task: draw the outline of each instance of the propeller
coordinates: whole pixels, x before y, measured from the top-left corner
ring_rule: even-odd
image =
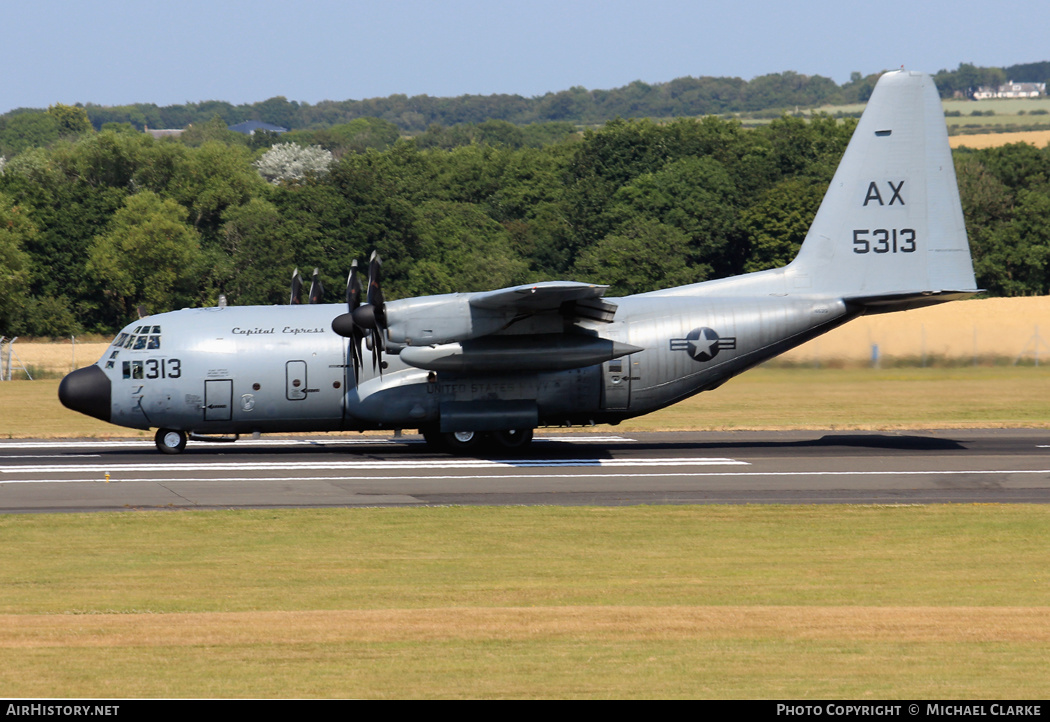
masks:
[[[319,276],[319,269],[315,267],[313,271],[311,285],[309,293],[309,304],[318,304],[322,302],[323,293],[324,293],[323,285]]]
[[[382,262],[377,252],[373,251],[369,263],[369,275],[366,302],[352,312],[354,323],[370,336],[374,372],[378,368],[382,375],[382,352],[384,348],[384,337],[387,324],[384,299],[380,284],[380,274]]]
[[[351,351],[356,377],[363,363],[361,341],[367,338],[369,347],[372,351],[373,371],[378,369],[381,376],[383,366],[382,355],[387,324],[385,303],[380,284],[380,271],[382,263],[378,254],[373,252],[369,264],[369,274],[367,290],[363,304],[361,283],[358,274],[358,265],[356,259],[352,264],[348,278],[346,295],[348,311],[332,320],[332,329],[341,336],[351,339]]]
[[[299,269],[297,267],[293,273],[291,284],[291,293],[289,305],[297,305],[301,303],[300,297],[302,286],[302,280]]]

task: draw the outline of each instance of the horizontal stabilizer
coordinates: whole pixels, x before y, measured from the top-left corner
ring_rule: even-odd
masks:
[[[848,305],[862,307],[865,314],[873,314],[907,310],[933,305],[949,301],[960,300],[972,297],[982,291],[978,290],[961,291],[957,290],[933,292],[930,291],[871,296],[847,297],[842,300]]]

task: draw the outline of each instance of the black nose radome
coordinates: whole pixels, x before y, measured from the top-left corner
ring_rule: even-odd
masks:
[[[98,365],[92,365],[72,372],[64,377],[59,386],[58,393],[61,403],[68,408],[105,421],[109,423],[111,414],[111,381]]]

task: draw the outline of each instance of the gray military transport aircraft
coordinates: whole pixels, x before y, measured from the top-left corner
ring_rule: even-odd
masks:
[[[610,423],[645,414],[719,386],[739,373],[861,315],[910,309],[969,296],[977,291],[940,98],[929,75],[901,70],[884,74],[877,84],[797,257],[785,267],[620,298],[604,298],[605,286],[563,281],[544,282],[485,292],[446,294],[385,302],[380,287],[380,259],[373,253],[364,301],[355,263],[348,282],[347,304],[189,308],[143,318],[124,328],[97,364],[69,373],[60,384],[59,397],[66,407],[115,424],[138,429],[158,428],[155,445],[164,453],[180,453],[190,440],[229,440],[246,433],[418,428],[430,444],[465,454],[482,447],[509,450],[527,446],[536,426]],[[371,352],[371,365],[365,362],[362,342]]]

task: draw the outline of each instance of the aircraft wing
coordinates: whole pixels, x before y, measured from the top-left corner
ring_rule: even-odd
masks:
[[[471,294],[469,301],[470,306],[480,309],[501,310],[513,310],[519,312],[530,313],[561,308],[562,303],[600,299],[609,286],[566,281],[553,281],[518,286],[490,291]]]
[[[601,339],[595,332],[576,327],[576,321],[611,323],[618,307],[602,298],[608,286],[566,281],[556,281],[516,286],[492,291],[405,299],[387,304],[389,341],[399,345],[401,360],[410,365],[433,370],[458,371],[573,368],[602,362],[639,349]]]

